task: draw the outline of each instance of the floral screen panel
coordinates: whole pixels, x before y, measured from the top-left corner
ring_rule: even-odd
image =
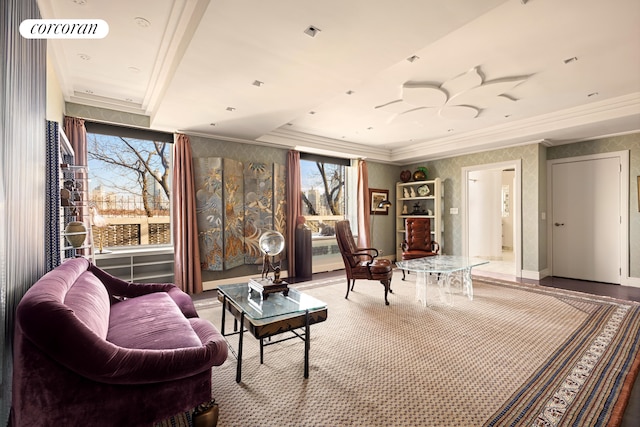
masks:
[[[222,158],[194,158],[194,178],[196,189],[196,206],[201,266],[202,270],[222,271],[224,255],[223,250],[223,231],[222,176]]]
[[[284,165],[273,164],[269,165],[262,163],[251,162],[245,165],[245,244],[246,256],[245,260],[246,264],[260,264],[262,260],[262,253],[259,247],[259,240],[264,231],[275,230],[285,235],[286,231],[285,224],[286,207],[285,202],[285,169]],[[285,258],[284,253],[279,256],[280,260]]]
[[[224,215],[223,219],[224,227],[224,268],[225,270],[239,266],[244,264],[244,174],[243,165],[241,162],[229,159],[224,159],[223,166],[223,187]]]
[[[244,165],[237,160],[217,158],[194,158],[197,214],[201,263],[202,270],[222,271],[246,264],[258,264],[262,262],[262,255],[258,244],[260,236],[267,230],[276,230],[286,235],[285,165],[252,162]],[[286,259],[283,253],[278,259]]]

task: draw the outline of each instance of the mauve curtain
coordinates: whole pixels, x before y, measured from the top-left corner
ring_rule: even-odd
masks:
[[[190,295],[203,292],[200,262],[196,213],[195,190],[193,167],[192,152],[188,136],[183,134],[175,134],[174,139],[174,158],[172,184],[172,229],[175,252],[174,268],[175,284]]]
[[[74,165],[82,165],[86,166],[88,164],[87,155],[87,140],[85,124],[85,120],[80,118],[64,116],[64,131],[74,151]]]
[[[301,214],[301,195],[300,162],[300,152],[293,150],[289,150],[287,160],[287,213],[286,222],[287,234],[286,238],[288,258],[288,275],[291,277],[296,277],[295,253],[295,233],[298,221],[298,218]]]
[[[370,206],[368,186],[368,172],[367,163],[363,160],[358,160],[358,167],[357,192],[357,211],[358,247],[370,247],[370,233],[369,229],[370,217]]]

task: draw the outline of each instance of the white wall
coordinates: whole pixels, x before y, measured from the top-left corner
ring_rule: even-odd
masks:
[[[493,259],[500,259],[502,255],[501,191],[502,181],[501,171],[497,170],[472,171],[469,175],[469,256],[478,256]]]

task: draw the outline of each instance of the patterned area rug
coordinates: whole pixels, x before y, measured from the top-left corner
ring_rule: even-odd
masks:
[[[310,377],[303,379],[303,342],[291,340],[265,348],[265,364],[259,364],[259,342],[246,335],[241,384],[235,382],[236,361],[231,354],[225,365],[213,369],[213,394],[220,407],[219,426],[480,426],[527,425],[554,426],[577,425],[618,425],[640,363],[640,305],[572,292],[500,281],[474,280],[474,301],[456,294],[453,307],[423,307],[415,299],[415,275],[409,275],[406,281],[394,278],[389,306],[384,305],[382,284],[357,280],[355,290],[345,300],[346,278],[300,283],[296,287],[328,303],[328,320],[311,327]],[[200,300],[197,308],[200,315],[220,327],[221,307],[216,301]],[[237,336],[229,338],[232,346],[237,347]],[[188,420],[171,419],[177,425]]]

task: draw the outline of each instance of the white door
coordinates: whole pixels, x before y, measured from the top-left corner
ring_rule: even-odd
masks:
[[[620,247],[620,233],[621,227],[620,204],[620,160],[617,156],[562,163],[553,163],[552,168],[552,267],[554,276],[610,283],[620,283],[621,274]]]

